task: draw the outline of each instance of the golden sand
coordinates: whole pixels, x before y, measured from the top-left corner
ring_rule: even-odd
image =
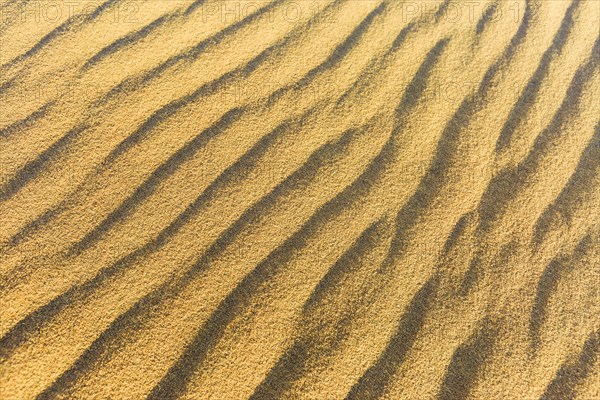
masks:
[[[288,399],[591,400],[600,398],[600,2],[595,0],[256,0],[0,0],[0,399]]]

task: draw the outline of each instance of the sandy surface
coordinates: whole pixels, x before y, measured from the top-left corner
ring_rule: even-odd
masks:
[[[286,0],[262,1],[124,0],[60,1],[0,0],[0,399],[274,399],[509,400],[600,399],[600,2],[593,0],[512,1]]]

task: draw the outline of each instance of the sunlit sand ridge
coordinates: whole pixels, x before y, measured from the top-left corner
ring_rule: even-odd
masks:
[[[514,400],[600,398],[600,1],[593,0],[422,0],[259,0],[108,0],[72,1],[0,0],[0,399],[365,399]]]

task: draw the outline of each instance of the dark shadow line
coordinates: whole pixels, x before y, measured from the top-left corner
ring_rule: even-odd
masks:
[[[106,58],[115,53],[133,45],[141,40],[145,38],[165,24],[173,20],[179,15],[176,11],[168,14],[160,16],[149,24],[133,32],[128,33],[124,36],[119,38],[100,50],[84,63],[85,64],[80,68],[83,73],[102,61]]]
[[[369,78],[376,75],[382,71],[387,64],[390,56],[396,52],[407,39],[410,33],[414,33],[417,24],[411,22],[401,29],[395,38],[391,46],[381,58],[377,59],[372,59],[367,66],[364,67],[360,74],[358,79],[350,85],[340,97],[336,100],[336,107],[342,107],[343,105],[351,96],[364,93],[369,84],[372,84]]]
[[[488,25],[492,20],[497,10],[498,4],[497,0],[495,2],[489,5],[485,10],[478,22],[476,26],[476,34],[481,35]]]
[[[288,390],[292,387],[291,385],[302,375],[309,356],[308,352],[309,344],[302,340],[298,340],[281,356],[273,367],[269,371],[267,375],[259,385],[255,389],[249,400],[281,399]]]
[[[285,0],[277,0],[259,9],[253,13],[230,25],[213,35],[208,37],[182,53],[171,56],[160,64],[149,71],[134,77],[126,78],[111,89],[102,99],[98,100],[96,106],[102,105],[106,103],[115,96],[128,93],[136,89],[147,86],[150,82],[159,77],[166,71],[173,67],[181,62],[191,62],[197,59],[200,54],[204,52],[209,48],[219,45],[224,39],[261,17],[275,7]]]
[[[5,83],[0,84],[0,96],[2,96],[9,90],[13,87],[14,87],[17,80],[17,77],[13,77],[4,82]]]
[[[561,54],[574,25],[574,15],[580,3],[580,0],[573,0],[566,12],[559,29],[555,35],[551,44],[544,53],[536,70],[528,82],[524,90],[513,107],[501,131],[496,143],[496,151],[499,152],[507,148],[515,131],[525,118],[536,100],[542,87],[542,81],[548,76],[550,69],[550,65],[557,55]]]
[[[366,229],[362,233],[349,248],[331,267],[318,283],[313,290],[303,306],[303,315],[308,316],[323,300],[325,295],[335,287],[339,286],[345,277],[355,271],[357,265],[356,260],[358,260],[365,254],[373,249],[381,235],[381,230],[384,224],[384,218],[375,221]]]
[[[315,212],[304,225],[250,272],[220,304],[186,349],[184,353],[152,391],[149,399],[168,399],[176,397],[183,392],[197,367],[201,364],[208,353],[224,333],[226,327],[233,319],[238,308],[242,307],[259,287],[274,276],[284,261],[305,246],[306,242],[322,226],[345,209],[368,194],[371,188],[381,177],[395,156],[395,136],[399,127],[395,126],[390,136],[378,154],[368,165],[358,178]],[[192,281],[195,276],[209,265],[211,259],[215,258],[234,238],[234,234],[225,232],[219,239],[199,260],[196,264],[177,285],[176,291],[180,291]],[[407,102],[420,91],[408,88],[400,104]],[[231,230],[235,234],[242,229],[233,226]],[[428,58],[423,64],[434,62]],[[243,225],[243,217],[238,220]],[[399,104],[398,109],[402,108]]]
[[[97,170],[100,171],[105,168],[116,158],[143,139],[153,127],[159,124],[162,120],[167,118],[181,107],[201,96],[212,93],[228,83],[232,79],[237,76],[248,75],[254,70],[272,54],[278,51],[282,46],[286,46],[302,33],[302,29],[296,28],[293,32],[276,44],[264,50],[256,57],[245,65],[233,70],[214,80],[203,85],[195,92],[182,98],[175,100],[159,109],[132,134],[115,147]],[[61,214],[66,208],[67,200],[63,200],[59,206],[52,210],[49,210],[37,219],[31,222],[18,233],[15,237],[11,238],[11,243],[17,243],[23,240],[26,235],[38,230],[44,225],[50,222],[57,216]],[[336,0],[321,11],[321,13],[317,14],[308,22],[307,27],[316,21],[324,13],[328,12],[341,0]]]
[[[44,225],[48,223],[53,219],[57,217],[59,213],[64,210],[60,207],[52,208],[47,210],[38,217],[28,223],[9,239],[8,244],[9,246],[14,247],[18,245],[27,237],[34,232],[40,229]],[[2,290],[2,286],[0,284],[0,291]]]
[[[480,231],[486,232],[490,229],[492,224],[506,208],[510,200],[514,198],[531,179],[543,154],[562,133],[565,124],[577,117],[580,104],[582,98],[581,94],[584,87],[592,78],[600,59],[600,36],[598,36],[590,57],[583,65],[579,67],[571,81],[561,105],[554,115],[551,121],[535,139],[532,148],[523,161],[516,166],[504,171],[492,179],[483,195],[479,207],[480,223]]]
[[[54,106],[55,102],[51,101],[46,103],[40,107],[24,118],[9,125],[4,128],[0,129],[0,138],[5,138],[10,136],[18,131],[23,130],[31,126],[44,117],[48,112],[50,108]]]
[[[482,278],[483,273],[482,272],[482,251],[478,251],[470,261],[468,268],[464,275],[460,285],[459,294],[461,296],[466,296],[475,288],[478,283]]]
[[[122,333],[142,328],[142,322],[137,320],[138,316],[156,307],[162,299],[158,290],[154,290],[151,294],[140,299],[131,307],[125,312],[118,316],[93,342],[77,359],[74,363],[37,396],[35,400],[48,400],[70,395],[74,385],[78,380],[93,372],[107,356],[109,350],[120,348],[128,344],[131,339]]]
[[[390,146],[385,146],[381,153],[373,160],[362,175],[333,199],[321,207],[304,225],[250,272],[242,280],[222,301],[206,323],[200,329],[183,354],[156,386],[148,399],[171,399],[175,398],[185,391],[189,381],[198,367],[225,332],[226,327],[234,318],[238,310],[242,308],[256,291],[260,287],[274,276],[285,261],[295,253],[305,246],[307,240],[317,232],[318,228],[330,220],[332,215],[338,214],[350,204],[365,195],[369,188],[375,181],[371,179],[373,173],[381,173],[385,163],[380,160],[390,154]],[[188,285],[198,272],[206,268],[209,262],[206,257],[215,257],[209,251],[177,286],[177,291]],[[224,243],[228,243],[233,240],[223,235]],[[220,247],[217,243],[215,247],[220,253]]]
[[[64,34],[73,30],[74,28],[93,21],[100,15],[120,0],[107,0],[96,8],[90,15],[79,15],[73,16],[40,39],[35,45],[24,53],[16,57],[7,63],[1,66],[3,68],[9,68],[20,62],[33,56],[40,52],[45,47]]]
[[[228,176],[227,171],[232,171],[244,164],[240,162],[232,166],[221,175],[215,183],[208,188],[168,227],[163,230],[153,242],[117,262],[112,266],[99,272],[97,276],[83,286],[95,288],[105,280],[113,276],[120,271],[134,259],[163,244],[185,224],[187,220],[197,212],[203,204],[207,204],[217,192],[217,188],[221,186],[220,182]],[[358,179],[335,198],[331,205],[322,209],[317,214],[331,215],[339,212],[354,199],[364,196],[373,182],[382,173],[384,168],[392,160],[394,140],[390,138],[379,154],[369,165],[366,170]],[[30,319],[29,315],[17,325],[21,328],[11,330],[12,333],[4,338],[17,338],[16,342],[20,343],[33,333],[27,327],[33,324],[26,322]],[[228,241],[216,243],[211,249],[217,249]],[[195,270],[200,267],[192,268],[191,276]],[[205,258],[210,256],[211,250],[209,250]],[[46,306],[53,307],[51,302]],[[261,145],[252,149],[260,149]],[[0,348],[2,348],[2,341],[0,341]]]
[[[393,153],[393,141],[390,137],[376,158],[372,161],[360,177],[314,214],[305,225],[250,273],[238,286],[239,290],[231,292],[213,315],[212,320],[229,308],[227,304],[231,303],[236,297],[238,292],[251,293],[243,288],[258,277],[266,277],[271,275],[260,273],[264,269],[272,269],[268,260],[275,259],[292,253],[290,247],[302,246],[308,236],[333,215],[337,214],[350,204],[368,193],[370,187],[383,172],[385,167],[391,160]],[[229,228],[219,238],[173,288],[168,290],[170,297],[181,291],[198,273],[230,243],[243,227],[254,219],[253,215],[265,208],[265,204],[273,203],[278,193],[285,184],[298,178],[290,178],[283,182],[272,192],[252,207]],[[195,340],[188,348],[185,355],[176,363],[155,388],[153,392],[157,397],[166,396],[169,390],[165,389],[166,382],[181,381],[179,377],[183,376],[185,381],[191,377],[192,370],[182,371],[181,366],[186,365],[202,356],[203,351],[198,350],[199,341]],[[206,191],[180,216],[184,219],[187,214],[197,211],[198,207],[211,197]],[[157,247],[163,244],[179,224],[178,219],[168,228],[162,231],[155,243]],[[208,323],[198,334],[197,339],[200,338],[200,342],[205,343],[202,338],[211,334],[206,330],[212,324]],[[180,382],[174,385],[180,388],[186,386]],[[164,296],[167,288],[159,292]]]
[[[568,360],[563,363],[551,382],[547,386],[544,393],[539,400],[571,400],[576,398],[577,393],[577,389],[593,371],[594,365],[598,365],[598,355],[600,348],[600,330],[597,330],[588,336],[577,359],[572,361]]]
[[[369,84],[368,78],[377,74],[389,63],[389,58],[398,51],[408,38],[410,34],[414,33],[423,25],[423,21],[411,21],[402,28],[396,36],[390,47],[380,59],[372,59],[367,66],[364,67],[359,77],[343,94],[336,102],[336,107],[341,107],[347,100],[350,96],[363,93]],[[443,8],[448,6],[450,0],[445,0],[444,4],[441,4],[436,13],[443,13]],[[438,18],[436,17],[434,22],[438,22]]]
[[[150,131],[182,108],[192,103],[202,97],[210,95],[214,93],[225,86],[233,80],[247,77],[272,56],[285,47],[302,32],[302,29],[297,29],[271,46],[263,50],[255,57],[247,63],[232,70],[202,85],[192,92],[177,99],[173,100],[156,111],[131,134],[112,150],[103,162],[101,168],[105,168],[113,162],[124,153],[146,138]],[[318,14],[311,19],[308,24],[311,24],[319,14]]]
[[[135,329],[135,321],[140,321],[148,312],[148,308],[158,304],[166,299],[174,297],[181,288],[181,278],[176,282],[170,280],[138,301],[135,307],[131,308],[115,321],[100,339],[92,345],[92,349],[84,355],[83,359],[76,364],[81,367],[75,366],[62,375],[66,376],[57,381],[49,390],[53,392],[63,392],[68,381],[73,383],[80,374],[79,370],[84,364],[86,370],[90,368],[90,363],[97,363],[100,357],[106,356],[106,350],[113,347],[108,345],[116,340],[126,332]],[[214,257],[230,242],[231,238],[238,234],[246,224],[251,222],[260,213],[273,206],[277,198],[299,185],[303,181],[311,179],[322,164],[330,159],[331,152],[336,150],[336,146],[341,146],[340,150],[346,147],[349,141],[357,133],[348,131],[336,144],[327,144],[315,152],[305,164],[270,193],[265,196],[252,207],[221,236],[201,258],[207,262],[208,258]],[[269,143],[265,142],[261,148],[265,149],[269,147]],[[186,284],[193,278],[188,272]],[[159,246],[159,241],[155,241],[155,246]],[[267,142],[272,142],[273,138]]]
[[[598,121],[595,128],[595,133],[583,152],[578,162],[576,169],[554,202],[547,207],[536,222],[534,229],[533,243],[535,248],[539,247],[548,234],[557,218],[560,219],[568,225],[571,223],[575,210],[579,207],[582,202],[582,197],[594,191],[593,181],[598,174],[600,163],[600,121]]]
[[[435,22],[439,22],[443,16],[444,16],[448,9],[450,4],[450,0],[444,0],[444,1],[439,7],[434,15],[434,18]]]
[[[444,255],[449,255],[450,253],[455,247],[460,239],[465,233],[468,226],[473,222],[474,218],[473,212],[465,212],[459,219],[456,223],[452,231],[449,236],[446,240],[442,253]]]
[[[335,316],[335,322],[324,316],[322,320],[319,316],[320,312],[319,307],[325,294],[340,284],[344,277],[353,272],[356,260],[361,258],[375,247],[380,236],[385,216],[368,226],[327,272],[314,289],[303,307],[303,318],[299,325],[301,331],[291,347],[282,355],[263,380],[255,389],[253,395],[249,398],[258,400],[263,399],[281,398],[301,377],[307,370],[312,368],[317,354],[319,359],[324,359],[343,344],[347,337],[349,331],[348,327],[356,315],[355,310],[350,310],[346,304],[340,314]],[[323,337],[322,331],[326,329],[325,325],[333,325],[334,332]],[[310,319],[315,319],[319,321],[316,326]]]
[[[45,150],[33,160],[27,163],[19,170],[15,174],[9,181],[0,188],[0,202],[7,201],[28,183],[39,175],[49,163],[56,159],[59,155],[66,151],[76,137],[88,127],[84,126],[78,126],[62,137]]]
[[[438,400],[449,400],[464,399],[468,398],[470,392],[475,385],[482,369],[493,351],[493,347],[498,333],[489,320],[484,319],[480,328],[468,338],[466,342],[461,344],[455,351],[445,373],[441,387],[437,397]]]
[[[299,119],[294,125],[288,120],[260,139],[258,143],[245,153],[232,165],[224,171],[173,221],[157,235],[154,239],[118,260],[108,267],[102,269],[91,279],[80,285],[74,285],[65,292],[29,314],[13,327],[5,336],[0,339],[0,358],[6,358],[11,354],[43,325],[48,323],[54,315],[76,300],[85,298],[110,279],[114,279],[137,260],[159,249],[165,244],[195,215],[214,198],[222,187],[242,180],[259,161],[270,145],[282,135],[296,125],[300,125],[304,119],[311,115],[315,110],[311,110]]]
[[[560,280],[573,269],[575,263],[580,260],[593,244],[592,237],[586,234],[579,242],[571,254],[567,256],[555,257],[544,270],[538,281],[534,303],[531,311],[529,328],[530,348],[533,352],[534,356],[541,345],[541,329],[547,318],[547,307],[551,297],[557,290]]]
[[[536,292],[535,301],[530,315],[529,332],[531,349],[535,351],[540,347],[540,332],[542,325],[546,322],[547,312],[546,307],[552,294],[556,289],[561,276],[568,267],[558,260],[554,258],[548,265],[543,272],[541,277],[538,282]]]
[[[386,2],[382,1],[377,7],[370,11],[367,15],[352,31],[341,43],[337,45],[324,61],[317,66],[308,71],[300,80],[291,84],[278,89],[270,95],[268,102],[275,102],[285,94],[291,90],[298,90],[306,87],[318,76],[328,70],[333,68],[341,63],[344,58],[356,47],[368,29],[373,23],[376,17],[382,15],[386,7]]]
[[[189,16],[199,8],[203,6],[206,1],[207,0],[195,0],[194,2],[187,7],[183,14],[183,15],[187,17]]]
[[[195,154],[213,139],[226,130],[244,114],[244,110],[235,108],[226,113],[217,121],[194,137],[162,163],[124,200],[98,224],[80,240],[71,246],[68,253],[71,256],[78,255],[100,240],[110,229],[135,211],[143,201],[152,195],[163,181],[175,173],[181,165],[193,158]]]
[[[416,293],[400,319],[397,329],[388,343],[385,349],[374,364],[369,367],[352,387],[345,398],[349,400],[374,400],[382,397],[397,371],[412,347],[425,323],[425,318],[428,312],[437,287],[439,282],[439,276],[436,274],[430,278]]]
[[[0,338],[0,361],[6,361],[14,352],[19,346],[32,336],[40,329],[53,317],[57,315],[72,299],[76,291],[72,288],[58,296],[51,301],[27,315],[27,317],[20,321]]]

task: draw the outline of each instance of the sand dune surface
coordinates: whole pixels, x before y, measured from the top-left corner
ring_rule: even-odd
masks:
[[[600,399],[600,3],[596,0],[91,0],[0,0],[0,399],[232,399],[549,400]]]

